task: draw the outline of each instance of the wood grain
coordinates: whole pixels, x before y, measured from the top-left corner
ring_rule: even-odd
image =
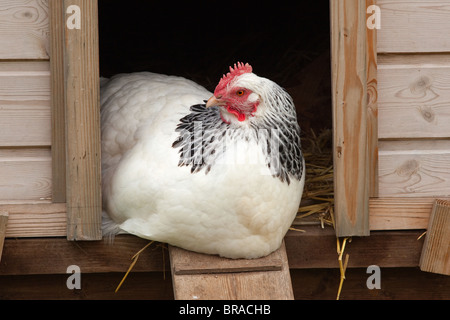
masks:
[[[102,210],[101,195],[101,159],[99,89],[98,17],[97,1],[87,0],[64,0],[64,13],[69,5],[76,5],[80,7],[81,21],[80,29],[65,29],[64,57],[65,65],[65,98],[67,166],[66,195],[68,220],[67,227],[67,238],[71,240],[101,240],[101,214]]]
[[[410,53],[431,52],[450,52],[450,39],[448,36],[448,30],[450,30],[450,3],[446,0],[436,0],[432,1],[416,0],[401,1],[395,0],[377,0],[376,3],[381,9],[381,27],[378,31],[378,43],[377,47],[379,53],[392,52],[406,52]]]
[[[251,300],[256,299],[261,300],[265,299],[276,300],[293,300],[292,287],[284,242],[277,251],[266,257],[249,261],[244,259],[232,260],[209,255],[202,255],[173,247],[169,247],[174,293],[175,299],[184,300],[221,300],[226,299]]]
[[[0,211],[0,261],[1,263],[3,249],[4,241],[5,240],[7,223],[9,215],[7,211],[1,210]]]
[[[377,33],[376,29],[366,28],[367,44],[367,141],[369,174],[368,178],[369,188],[369,197],[378,197],[378,141],[379,137],[378,130],[378,66],[377,43]],[[376,0],[366,0],[366,7],[368,7],[375,4]]]
[[[450,138],[450,80],[450,54],[442,55],[386,55],[379,56],[378,74],[379,134],[380,139],[429,138]]]
[[[413,140],[409,141],[380,141],[379,162],[379,191],[380,197],[437,197],[450,196],[450,140],[444,140],[416,141]]]
[[[66,208],[65,204],[55,204],[43,201],[37,201],[24,204],[17,203],[15,204],[0,204],[0,210],[7,211],[9,214],[9,221],[6,233],[6,237],[20,237],[24,238],[29,237],[45,237],[66,236]]]
[[[2,0],[0,3],[0,59],[48,59],[48,15],[47,0]]]
[[[51,156],[49,148],[16,148],[8,149],[0,148],[0,201],[5,200],[9,201],[14,200],[31,200],[50,199],[51,195]]]
[[[51,87],[51,124],[52,132],[51,136],[52,152],[52,201],[60,203],[66,202],[66,144],[65,121],[65,104],[64,61],[64,27],[63,1],[57,0],[49,0],[50,32],[50,65],[51,75],[50,79]]]
[[[0,63],[0,146],[48,146],[51,144],[50,101],[50,75],[48,62],[43,63],[39,62],[35,63],[29,62],[16,62],[12,63]]]
[[[330,1],[331,17],[332,87],[334,142],[333,146],[334,164],[334,179],[336,230],[338,236],[369,235],[369,215],[368,211],[369,201],[369,154],[367,146],[367,122],[368,117],[367,100],[367,67],[366,0]]]
[[[434,202],[427,231],[425,242],[422,251],[420,262],[420,267],[422,271],[437,273],[441,274],[450,275],[450,201],[439,199]]]

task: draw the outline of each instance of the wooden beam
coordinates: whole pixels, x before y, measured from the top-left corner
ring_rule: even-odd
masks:
[[[344,0],[342,1],[330,1],[331,23],[332,85],[334,143],[334,166],[336,234],[340,237],[369,235],[369,170],[370,166],[368,144],[367,81],[368,77],[366,19],[366,0]]]
[[[440,199],[435,201],[430,218],[425,241],[422,252],[420,262],[420,267],[422,271],[437,273],[441,274],[450,275],[450,201],[442,200]]]
[[[120,272],[125,273],[131,262],[131,257],[147,244],[147,240],[128,235],[120,235],[115,238],[112,244],[105,241],[89,242],[76,242],[68,241],[64,238],[6,238],[4,246],[4,257],[0,265],[0,275],[58,274],[65,273],[68,266],[74,264],[78,265],[83,273]],[[402,231],[373,231],[370,237],[355,237],[347,245],[345,250],[350,256],[348,268],[366,268],[370,265],[377,264],[382,268],[405,267],[418,267],[424,239],[417,240],[424,230],[406,230]],[[289,231],[285,237],[286,249],[290,269],[334,268],[338,268],[336,249],[336,236],[334,230],[329,227],[322,229],[318,226],[302,226],[305,232]],[[168,271],[170,266],[167,252],[157,245],[153,245],[140,256],[139,260],[133,268],[133,272],[139,272]]]
[[[290,300],[294,299],[284,242],[280,249],[265,257],[251,260],[243,259],[232,260],[212,255],[201,254],[170,246],[169,249],[175,300],[185,300],[250,299]]]
[[[101,227],[101,158],[99,88],[98,14],[97,1],[93,0],[64,0],[64,10],[70,29],[66,24],[65,31],[64,53],[65,69],[65,94],[67,181],[66,195],[68,220],[67,227],[67,240],[98,240],[102,238]]]
[[[65,115],[65,110],[64,101],[65,97],[64,86],[64,33],[65,27],[64,10],[63,2],[59,0],[50,0],[48,4],[49,6],[50,30],[50,73],[51,77],[50,81],[51,87],[51,125],[52,131],[51,135],[52,167],[52,201],[56,203],[62,203],[66,202],[66,158]]]
[[[377,60],[377,33],[376,29],[366,28],[367,46],[367,144],[368,154],[369,176],[369,197],[378,197],[378,101]],[[366,0],[366,8],[372,5],[375,5],[376,0]]]
[[[6,234],[6,227],[8,219],[8,212],[4,211],[0,211],[0,263],[2,259],[2,257],[3,247]]]
[[[66,230],[67,219],[66,212],[66,205],[63,203],[46,203],[35,201],[37,202],[26,204],[0,204],[0,211],[5,211],[9,212],[9,216],[8,227],[6,231],[6,237],[47,237],[66,236]]]

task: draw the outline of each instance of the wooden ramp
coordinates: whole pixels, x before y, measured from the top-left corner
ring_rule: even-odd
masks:
[[[430,216],[428,229],[422,251],[419,265],[422,271],[450,275],[450,201],[442,200],[436,200],[433,206],[432,212]]]
[[[217,256],[201,254],[184,250],[173,246],[169,246],[175,300],[182,300],[290,300],[294,298],[284,241],[279,249],[266,257],[252,260],[240,259],[236,260],[223,258]]]

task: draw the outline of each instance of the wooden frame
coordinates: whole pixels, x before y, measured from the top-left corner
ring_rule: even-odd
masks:
[[[376,70],[376,61],[367,58],[369,49],[373,50],[373,36],[369,47],[366,32],[366,0],[344,0],[342,1],[330,1],[331,29],[331,58],[333,115],[334,141],[333,151],[334,159],[334,179],[336,230],[337,236],[364,236],[369,235],[369,193],[376,194],[376,184],[367,181],[374,181],[377,161],[370,162],[370,156],[376,155],[376,131],[376,113],[368,111],[368,80],[374,85],[372,70]],[[370,105],[373,111],[377,105],[371,100]],[[370,57],[377,56],[371,53]]]

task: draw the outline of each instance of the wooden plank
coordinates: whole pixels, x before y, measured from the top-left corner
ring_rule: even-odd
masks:
[[[4,249],[4,259],[0,264],[0,275],[60,274],[66,274],[67,267],[74,264],[79,266],[83,274],[90,273],[116,272],[121,274],[121,279],[130,265],[132,256],[148,244],[148,240],[129,235],[120,235],[115,238],[114,242],[102,241],[67,241],[66,237],[52,238],[6,238]],[[135,265],[132,273],[145,272],[170,272],[170,267],[167,249],[155,244],[148,248],[140,255],[139,260]],[[133,278],[133,274],[130,274],[121,289],[125,287],[129,280]],[[111,284],[113,292],[119,282]],[[54,204],[60,206],[63,204]]]
[[[0,59],[48,59],[48,9],[46,0],[2,0],[0,3]]]
[[[377,0],[377,5],[380,6],[382,15],[381,27],[378,31],[378,53],[393,52],[406,52],[410,53],[429,52],[450,52],[450,39],[447,32],[450,28],[450,3],[446,0],[436,0],[432,1],[416,0],[401,1],[395,0]]]
[[[8,218],[8,212],[6,211],[0,210],[0,263],[2,259],[2,254],[3,250],[4,242],[6,234],[6,230]]]
[[[369,202],[369,154],[367,146],[368,137],[367,124],[367,56],[366,21],[366,4],[365,0],[330,1],[331,17],[332,87],[334,142],[334,176],[336,232],[339,237],[357,235],[361,236],[369,234],[368,206]]]
[[[37,202],[24,204],[0,204],[0,210],[9,212],[9,218],[8,227],[6,230],[6,237],[45,237],[66,236],[66,209],[65,204],[56,204],[41,202]]]
[[[424,271],[448,275],[450,275],[450,201],[440,199],[435,201],[432,211],[423,248],[419,265],[421,270]]]
[[[68,219],[67,228],[67,239],[72,240],[98,240],[102,238],[101,227],[101,213],[102,209],[101,196],[101,164],[100,159],[101,153],[100,130],[99,85],[98,19],[97,1],[87,0],[64,0],[64,13],[70,5],[76,5],[80,10],[78,18],[80,22],[80,28],[69,29],[65,27],[65,44],[64,48],[65,74],[65,98],[67,165],[67,185],[66,194]],[[76,13],[69,11],[71,18]]]
[[[244,272],[259,271],[278,271],[282,269],[282,259],[281,252],[277,251],[264,258],[254,259],[245,259],[233,260],[210,255],[202,254],[185,250],[175,247],[170,247],[171,257],[175,258],[172,269],[175,275],[201,274],[216,273]]]
[[[266,257],[251,261],[239,259],[233,260],[210,255],[201,255],[173,247],[169,247],[174,291],[174,298],[180,300],[204,300],[227,299],[252,299],[293,300],[292,288],[284,243],[279,250]]]
[[[0,67],[0,146],[48,146],[51,144],[50,115],[50,87],[49,83],[50,75],[48,62],[11,62],[7,63],[3,62]]]
[[[450,196],[450,140],[435,140],[413,141],[380,141],[379,160],[379,193],[380,197],[443,197]]]
[[[450,132],[450,83],[450,54],[440,54],[436,55],[383,55],[379,57],[378,73],[379,107],[379,139],[415,138],[450,138]]]
[[[149,243],[147,240],[129,235],[120,235],[115,238],[113,244],[106,241],[85,242],[81,241],[75,242],[67,241],[65,237],[27,238],[9,238],[5,240],[3,260],[0,264],[0,275],[62,274],[66,274],[66,267],[73,264],[79,265],[83,273],[120,272],[122,277],[130,265],[132,256]],[[405,230],[401,231],[372,231],[370,237],[354,237],[344,251],[350,254],[349,268],[366,268],[375,262],[382,268],[403,267],[418,267],[424,238],[417,240],[424,230]],[[288,231],[285,240],[290,269],[333,268],[338,268],[338,263],[336,255],[336,236],[333,228],[327,227],[323,229],[318,226],[302,226],[305,232]],[[134,272],[156,272],[168,271],[170,266],[167,251],[156,244],[145,250],[134,267],[128,278],[133,277]]]
[[[65,105],[64,101],[65,97],[64,86],[64,25],[63,2],[59,0],[50,0],[48,4],[49,5],[50,27],[50,64],[51,76],[50,80],[51,86],[51,126],[52,132],[51,136],[52,152],[52,180],[53,184],[52,193],[52,201],[62,203],[66,202],[66,155],[65,144],[66,140],[65,129]]]
[[[51,195],[51,156],[49,148],[18,148],[6,149],[0,148],[0,201],[23,200],[31,200],[50,199]]]
[[[377,41],[377,33],[376,29],[366,28],[367,46],[367,141],[369,174],[368,178],[369,186],[369,197],[378,197],[378,113],[378,76],[377,72],[378,68]],[[366,7],[368,7],[375,4],[376,0],[366,0]]]

